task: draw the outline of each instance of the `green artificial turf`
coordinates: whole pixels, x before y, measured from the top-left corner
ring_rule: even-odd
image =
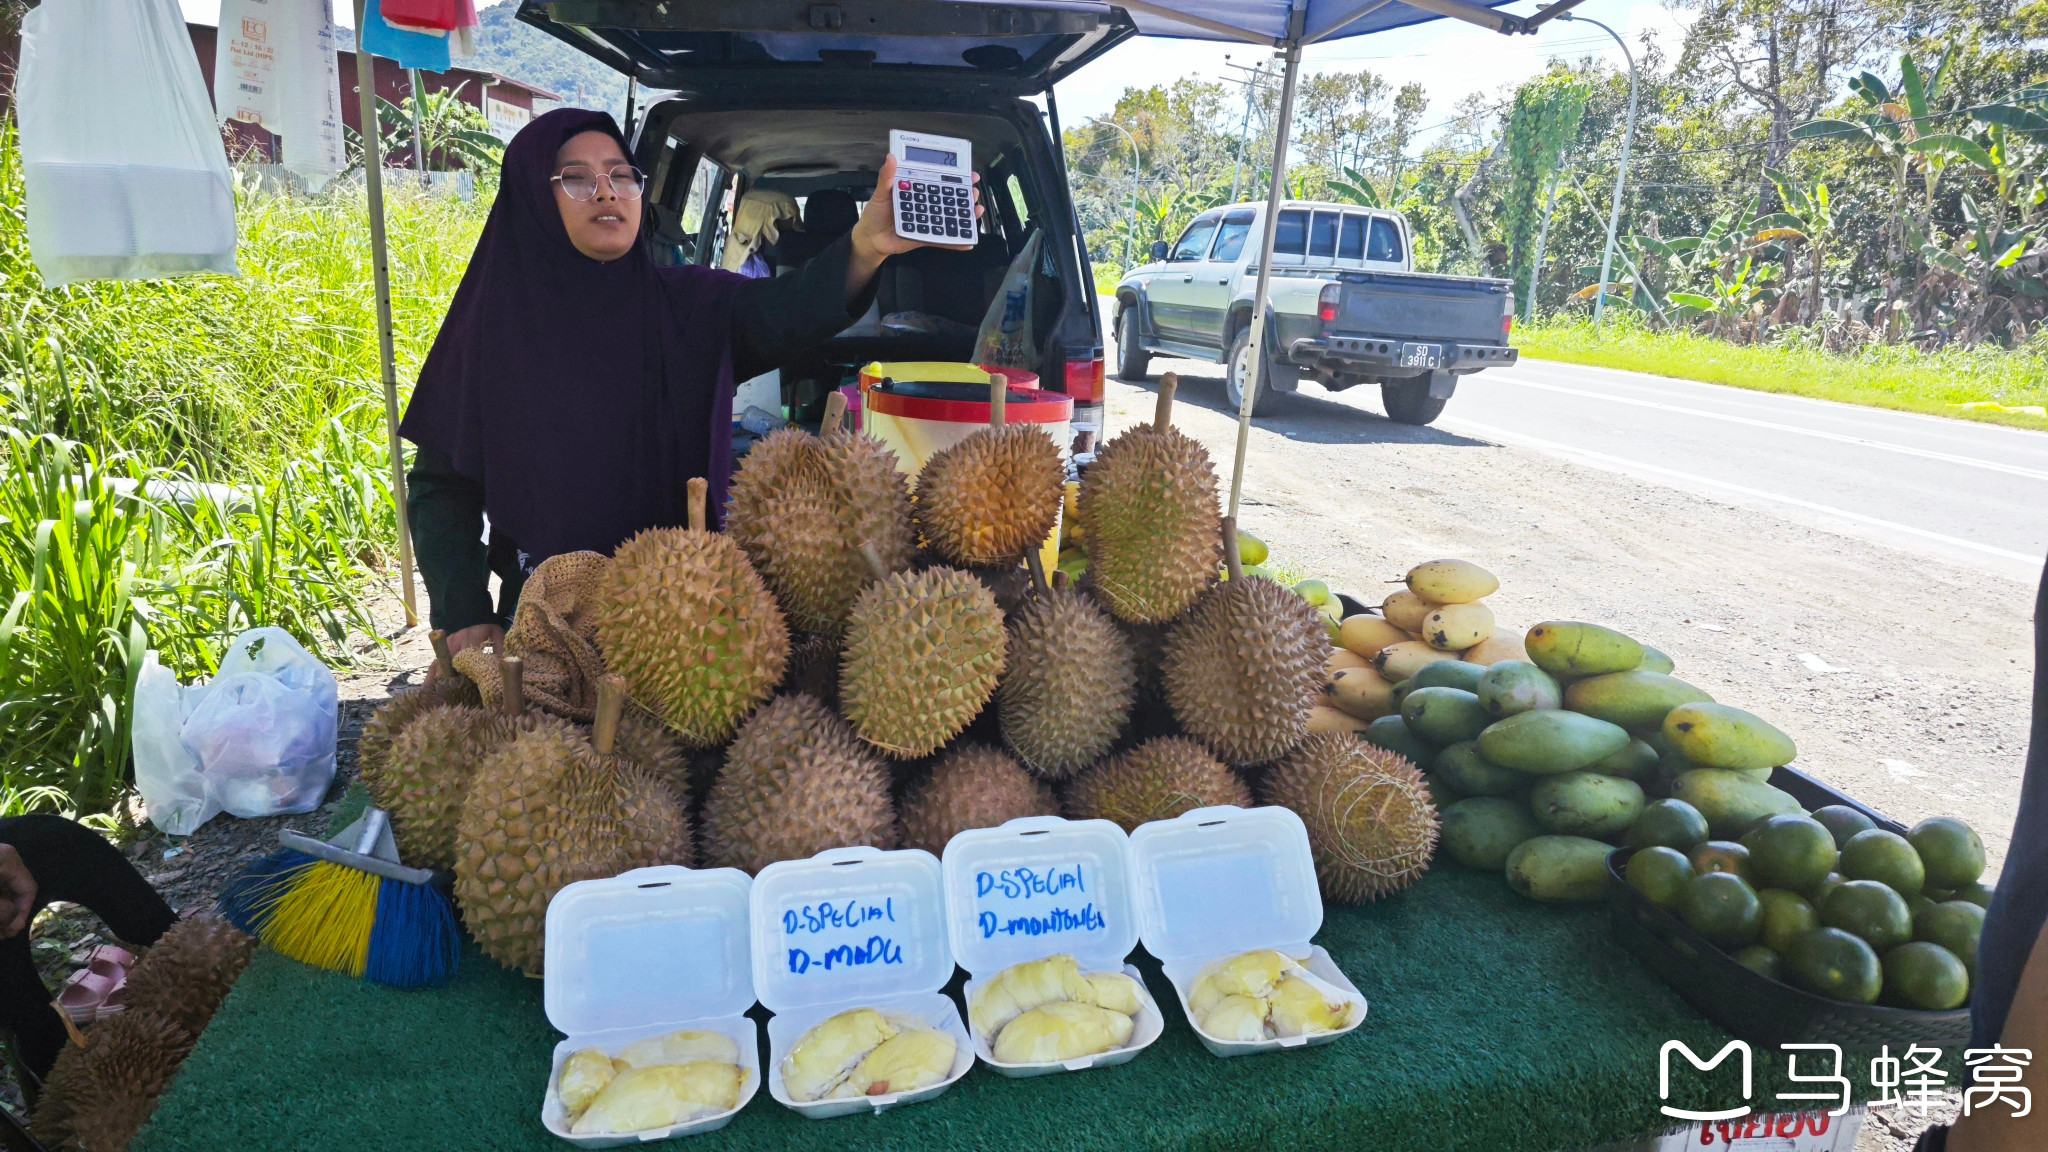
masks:
[[[776,1104],[764,1089],[723,1131],[689,1139],[692,1152],[966,1148],[1021,1152],[1042,1149],[1370,1148],[1378,1152],[1533,1152],[1593,1146],[1674,1126],[1658,1113],[1658,1051],[1671,1038],[1708,1057],[1728,1040],[1609,939],[1604,906],[1541,906],[1512,896],[1499,876],[1441,867],[1408,891],[1366,908],[1330,907],[1319,939],[1369,999],[1365,1025],[1333,1045],[1220,1061],[1198,1043],[1155,963],[1139,958],[1168,1021],[1164,1037],[1122,1067],[1012,1081],[979,1066],[940,1099],[878,1115],[810,1122]],[[537,1118],[556,1035],[543,1016],[541,982],[508,973],[472,950],[452,986],[429,992],[397,992],[310,969],[265,951],[247,971],[167,1093],[135,1152],[174,1150],[564,1149]],[[1673,1073],[1681,1107],[1726,1107],[1740,1099],[1730,1061],[1711,1077]],[[1781,1056],[1758,1051],[1756,1102],[1767,1112],[1799,1109],[1769,1102],[1784,1083]]]

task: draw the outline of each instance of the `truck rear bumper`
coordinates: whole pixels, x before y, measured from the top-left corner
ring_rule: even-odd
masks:
[[[1434,370],[1468,373],[1490,367],[1514,365],[1518,359],[1518,350],[1510,346],[1453,343],[1434,341],[1408,341],[1375,337],[1327,336],[1295,339],[1288,348],[1287,360],[1304,367],[1326,371],[1392,377],[1422,375]]]

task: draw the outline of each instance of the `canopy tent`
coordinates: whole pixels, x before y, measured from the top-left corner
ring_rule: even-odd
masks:
[[[1584,0],[1561,0],[1527,18],[1496,10],[1510,0],[1265,0],[1117,0],[1134,18],[1140,35],[1271,44],[1284,59],[1284,73],[1254,297],[1247,382],[1240,389],[1241,401],[1228,513],[1233,520],[1238,514],[1251,415],[1266,351],[1269,280],[1280,204],[1285,188],[1285,170],[1302,49],[1312,43],[1373,33],[1446,17],[1463,20],[1505,35],[1533,33],[1540,25],[1567,12]]]

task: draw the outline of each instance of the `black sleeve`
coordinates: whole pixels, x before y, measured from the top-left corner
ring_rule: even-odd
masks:
[[[483,539],[484,499],[481,484],[457,473],[451,457],[437,450],[419,445],[407,477],[407,507],[416,560],[430,600],[430,625],[449,634],[474,625],[502,623],[490,597],[487,552]]]
[[[752,280],[737,290],[733,312],[734,380],[746,380],[779,366],[796,355],[842,331],[867,311],[876,291],[872,279],[852,301],[845,296],[845,283],[851,251],[850,237],[843,236],[789,275]]]

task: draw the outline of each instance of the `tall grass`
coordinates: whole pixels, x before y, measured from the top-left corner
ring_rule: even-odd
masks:
[[[365,603],[373,583],[396,581],[389,569],[395,526],[384,435],[365,206],[358,186],[308,198],[238,189],[241,276],[43,287],[29,255],[18,153],[10,129],[0,136],[0,662],[0,813],[43,808],[93,813],[112,803],[126,783],[132,686],[147,648],[184,679],[213,672],[228,639],[247,627],[278,624],[337,664],[352,660],[351,638],[375,634]],[[401,381],[414,375],[464,268],[487,206],[394,192],[388,205],[395,324]]]

